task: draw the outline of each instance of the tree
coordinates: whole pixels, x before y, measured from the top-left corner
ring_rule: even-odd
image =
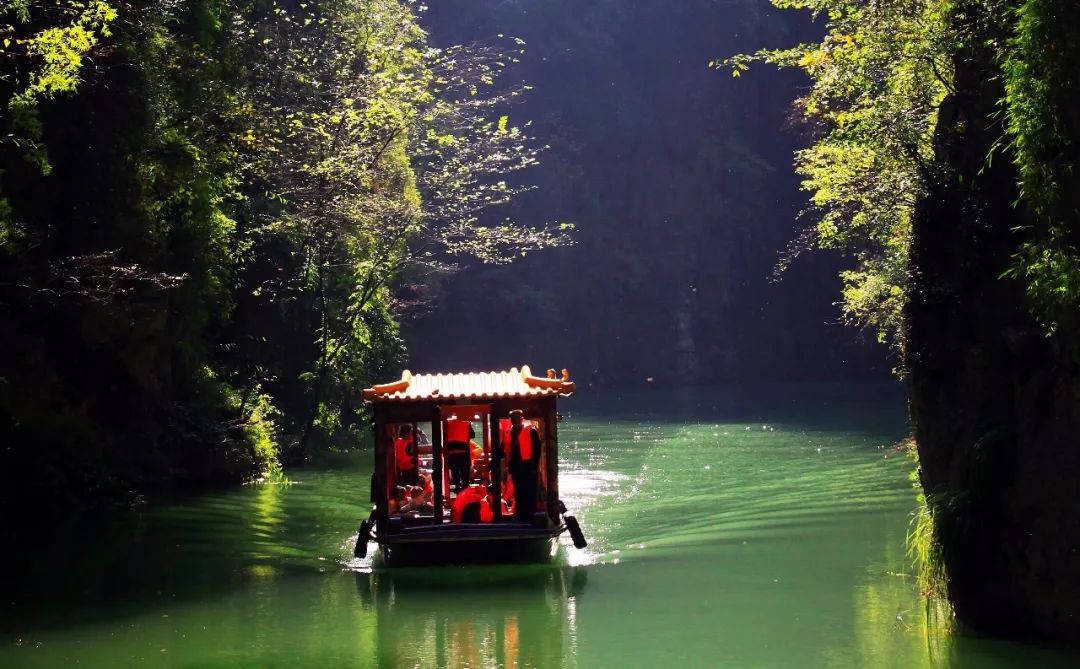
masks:
[[[565,241],[558,231],[526,229],[504,221],[496,227],[481,224],[479,212],[505,203],[523,188],[508,185],[505,176],[533,164],[537,151],[519,128],[510,127],[506,115],[496,120],[491,112],[518,92],[488,93],[511,57],[491,47],[432,49],[426,46],[411,5],[388,0],[341,3],[264,4],[233,39],[247,44],[260,68],[249,71],[240,107],[253,110],[244,138],[248,143],[247,196],[255,213],[244,225],[242,246],[251,248],[240,274],[264,262],[262,251],[289,249],[284,271],[250,289],[263,306],[287,301],[292,317],[277,321],[276,328],[306,330],[316,345],[311,366],[298,375],[308,388],[296,449],[306,453],[316,426],[329,438],[355,403],[363,368],[371,366],[378,331],[394,336],[388,313],[394,282],[416,264],[440,263],[457,254],[471,254],[493,263]],[[271,361],[247,362],[248,373],[273,367]],[[247,378],[240,382],[257,383],[282,380]]]
[[[164,485],[192,485],[279,473],[279,443],[288,435],[297,458],[334,439],[351,439],[361,417],[360,389],[400,363],[404,348],[397,334],[395,292],[400,277],[427,263],[447,264],[456,253],[472,252],[493,261],[563,241],[559,232],[487,225],[478,214],[521,191],[502,176],[530,164],[536,152],[523,132],[494,114],[508,97],[487,94],[505,61],[492,49],[431,49],[416,21],[420,6],[406,0],[348,0],[344,2],[200,0],[188,3],[142,0],[111,8],[103,3],[0,4],[8,18],[0,79],[5,137],[0,155],[0,255],[0,439],[14,446],[1,454],[10,500],[48,498],[58,511],[77,501],[128,496]]]
[[[908,285],[907,266],[913,209],[938,171],[932,143],[937,109],[951,89],[950,35],[941,4],[935,0],[912,2],[887,0],[870,4],[840,0],[777,0],[774,4],[780,8],[808,9],[817,17],[827,17],[827,35],[820,43],[765,50],[712,62],[715,67],[729,68],[734,77],[745,71],[753,60],[802,69],[813,81],[809,93],[796,102],[818,140],[796,154],[796,169],[804,177],[803,188],[812,194],[806,215],[816,222],[792,249],[796,254],[808,244],[853,254],[856,265],[842,273],[844,283],[842,311],[849,322],[874,328],[880,341],[889,337],[902,346],[901,313]]]

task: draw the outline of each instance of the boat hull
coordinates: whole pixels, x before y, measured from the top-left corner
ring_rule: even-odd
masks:
[[[392,535],[378,541],[383,560],[386,566],[408,566],[515,563],[541,563],[551,561],[557,549],[557,539],[562,528],[542,529],[520,529],[494,525],[485,525],[465,527],[458,525],[448,529],[432,528],[427,531]]]

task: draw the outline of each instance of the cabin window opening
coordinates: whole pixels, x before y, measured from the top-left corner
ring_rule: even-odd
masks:
[[[497,496],[492,485],[492,438],[488,412],[471,408],[448,412],[443,423],[443,451],[445,463],[444,487],[451,522],[493,522],[499,515],[496,511]]]
[[[386,458],[387,486],[385,493],[388,511],[391,516],[431,517],[433,513],[431,471],[432,448],[429,436],[432,427],[430,422],[402,422],[387,424],[386,428],[393,447],[388,450]]]

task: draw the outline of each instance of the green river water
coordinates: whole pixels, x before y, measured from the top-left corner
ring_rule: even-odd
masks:
[[[561,405],[562,498],[579,519],[591,544],[582,552],[565,542],[554,565],[389,570],[350,555],[356,526],[366,515],[371,454],[360,453],[289,473],[293,486],[253,485],[149,506],[112,526],[69,533],[48,547],[17,549],[26,559],[4,597],[0,667],[611,667],[1077,667],[1080,657],[1014,644],[967,637],[948,637],[926,621],[904,542],[916,496],[908,477],[912,462],[891,446],[906,433],[902,392],[893,386],[846,384],[654,391],[571,399]]]

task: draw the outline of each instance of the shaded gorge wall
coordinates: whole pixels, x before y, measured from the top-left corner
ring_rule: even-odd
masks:
[[[435,43],[447,44],[516,36],[525,40],[525,52],[512,74],[534,87],[518,105],[505,111],[514,122],[533,120],[532,131],[551,147],[528,177],[538,188],[516,202],[514,217],[531,224],[566,220],[575,224],[576,246],[536,254],[508,267],[482,267],[449,279],[431,298],[429,314],[407,325],[412,369],[426,370],[509,367],[527,362],[538,367],[565,366],[585,382],[679,382],[731,378],[840,378],[889,374],[886,350],[838,323],[839,258],[822,252],[801,256],[778,283],[772,273],[783,251],[807,224],[796,220],[805,201],[791,168],[793,150],[807,143],[806,130],[790,127],[791,102],[807,84],[799,74],[760,71],[742,81],[708,69],[707,61],[763,45],[779,45],[814,39],[820,31],[804,17],[783,15],[764,3],[743,0],[727,3],[599,0],[585,5],[567,0],[491,2],[448,1],[433,4],[423,19]]]

